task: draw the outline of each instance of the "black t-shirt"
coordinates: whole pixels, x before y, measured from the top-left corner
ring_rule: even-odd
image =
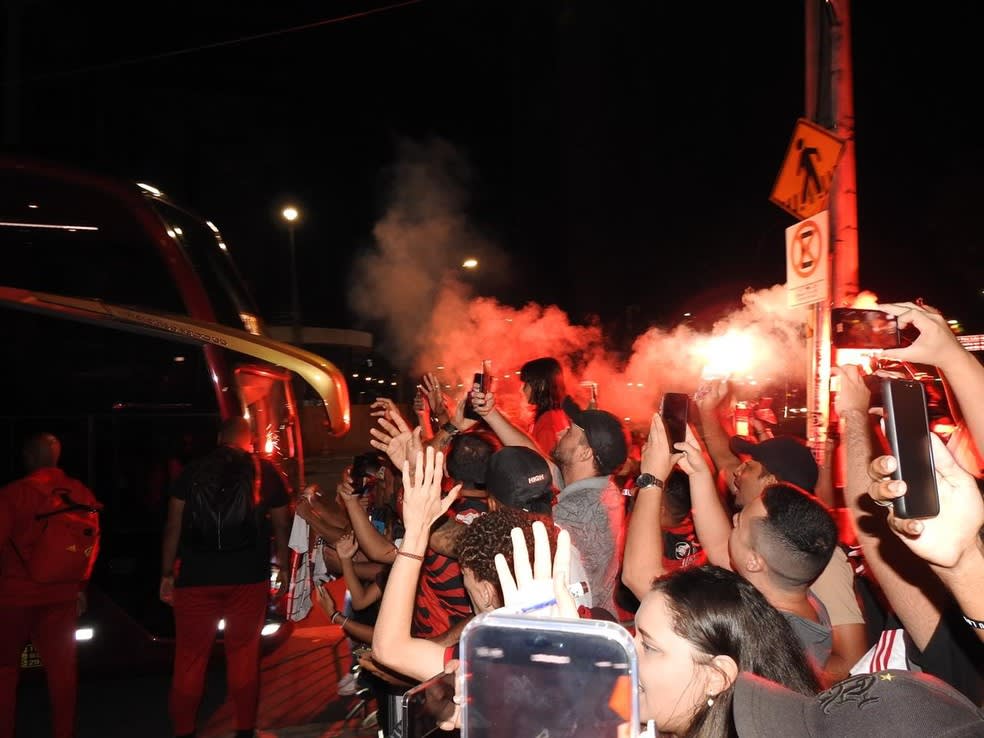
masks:
[[[251,584],[270,580],[271,540],[272,530],[269,519],[269,509],[287,506],[289,501],[286,485],[279,471],[271,462],[260,459],[261,478],[259,503],[255,509],[258,533],[255,544],[248,548],[230,551],[200,551],[188,545],[183,531],[179,554],[180,561],[175,586],[180,587],[218,585]],[[197,464],[192,464],[184,470],[175,482],[169,494],[176,499],[186,501],[192,492],[192,484]],[[250,463],[248,455],[243,454],[243,463]]]
[[[909,653],[910,660],[927,672],[943,680],[961,692],[979,706],[984,700],[984,644],[977,636],[975,630],[965,623],[959,610],[954,605],[943,612],[940,623],[926,647],[921,653],[913,646]]]

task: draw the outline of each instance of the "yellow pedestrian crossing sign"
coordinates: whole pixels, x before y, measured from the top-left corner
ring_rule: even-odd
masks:
[[[836,136],[833,132],[806,119],[799,119],[796,126],[785,158],[769,199],[800,220],[807,218],[825,209],[835,170],[845,144],[844,140]]]

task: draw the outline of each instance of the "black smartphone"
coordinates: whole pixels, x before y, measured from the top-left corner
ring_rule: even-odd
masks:
[[[428,736],[459,736],[459,730],[445,731],[438,726],[443,721],[451,719],[454,712],[454,674],[446,674],[442,673],[408,690],[403,696],[402,706],[403,722],[403,738],[424,738]]]
[[[919,518],[934,517],[939,514],[939,500],[929,426],[925,391],[922,383],[916,380],[886,379],[882,383],[882,395],[884,411],[885,433],[898,464],[891,478],[905,480],[907,491],[904,496],[893,501],[895,515],[901,518]]]
[[[666,427],[670,444],[671,453],[675,452],[674,443],[685,442],[688,422],[688,415],[690,399],[688,395],[683,393],[664,393],[661,403],[660,413]]]
[[[832,345],[837,348],[878,349],[895,348],[901,345],[900,331],[895,316],[878,310],[847,308],[834,308],[831,312]]]
[[[471,404],[471,393],[475,391],[479,391],[486,394],[491,388],[492,377],[491,360],[484,360],[482,363],[482,372],[474,374],[473,381],[466,404],[464,412],[464,417],[474,420],[481,420],[481,416],[475,412]]]

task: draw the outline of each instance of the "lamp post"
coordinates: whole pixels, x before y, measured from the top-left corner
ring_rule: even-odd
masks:
[[[291,288],[291,318],[293,337],[293,341],[296,345],[301,343],[301,319],[297,267],[295,243],[295,223],[299,216],[299,212],[295,206],[287,206],[280,212],[287,224],[289,245],[290,274]]]

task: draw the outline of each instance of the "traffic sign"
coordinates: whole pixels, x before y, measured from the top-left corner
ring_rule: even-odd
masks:
[[[836,136],[833,132],[806,119],[798,119],[788,150],[769,199],[799,219],[807,218],[826,208],[828,196],[837,164],[845,144],[844,140]]]
[[[822,211],[812,217],[786,229],[787,300],[790,307],[810,304],[826,300],[828,295],[828,266],[829,216],[828,211]]]

